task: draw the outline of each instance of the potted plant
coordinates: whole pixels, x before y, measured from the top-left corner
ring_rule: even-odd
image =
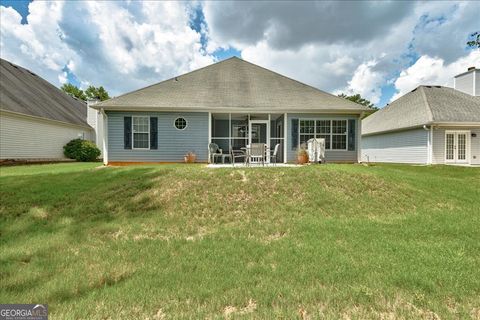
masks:
[[[309,157],[307,152],[305,148],[304,147],[300,147],[297,152],[297,163],[300,164],[304,164],[308,162],[309,161]]]
[[[187,153],[184,157],[185,164],[186,163],[194,163],[196,160],[196,154],[193,152],[191,151]]]

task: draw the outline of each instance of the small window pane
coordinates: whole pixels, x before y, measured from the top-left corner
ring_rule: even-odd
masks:
[[[147,133],[134,133],[134,148],[149,148],[149,134]]]
[[[345,120],[332,120],[332,133],[335,133],[346,134],[347,125],[347,121]]]
[[[318,138],[324,138],[325,140],[325,149],[330,149],[330,135],[317,135]]]
[[[345,151],[347,143],[346,145],[347,136],[345,135],[332,135],[332,149],[343,150]]]
[[[177,129],[180,130],[184,130],[187,126],[187,122],[184,118],[180,117],[176,119],[174,124]]]
[[[313,134],[315,129],[315,121],[313,120],[301,120],[300,123],[300,133],[304,133]]]
[[[138,132],[147,133],[149,130],[149,117],[133,117],[133,132]]]
[[[310,139],[314,138],[314,137],[313,133],[312,135],[305,134],[301,134],[300,137],[300,144],[305,144],[303,143],[307,144],[305,143]]]
[[[330,120],[318,120],[316,123],[317,128],[316,132],[318,133],[316,134],[326,134],[330,133]]]

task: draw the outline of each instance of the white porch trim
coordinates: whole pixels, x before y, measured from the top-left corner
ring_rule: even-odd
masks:
[[[103,142],[103,161],[104,165],[108,165],[108,119],[107,115],[104,110],[105,109],[100,109],[100,111],[103,116],[103,138],[102,136]]]
[[[287,131],[288,120],[287,113],[284,113],[284,154],[283,156],[284,164],[286,164],[288,159],[287,154],[287,149],[288,151],[287,145],[287,141],[288,129]]]

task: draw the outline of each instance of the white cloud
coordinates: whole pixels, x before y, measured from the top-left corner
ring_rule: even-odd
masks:
[[[401,70],[407,71],[416,55],[444,61],[433,65],[435,72],[446,76],[452,73],[441,70],[458,64],[472,55],[465,50],[466,37],[478,24],[479,2],[302,2],[293,4],[288,2],[218,2],[194,3],[149,1],[96,2],[86,1],[57,2],[35,1],[29,5],[28,24],[22,26],[20,15],[11,8],[0,7],[1,21],[1,57],[31,69],[57,86],[66,80],[65,66],[77,76],[82,85],[104,85],[114,96],[214,62],[213,52],[219,48],[234,47],[241,50],[243,58],[324,90],[334,92],[360,93],[372,101],[379,101],[382,85],[395,82],[400,93],[411,83],[416,83],[413,74],[420,75],[420,71],[410,70],[396,82]],[[199,33],[191,29],[189,19],[199,5],[203,6],[206,22]],[[209,39],[206,50],[199,41],[202,35]],[[417,68],[429,62],[424,59],[417,61]]]
[[[322,3],[304,2],[295,4],[280,2],[255,3],[241,2],[228,3],[208,2],[205,6],[205,14],[210,31],[211,41],[225,45],[232,45],[241,49],[243,58],[330,92],[340,92],[359,93],[377,103],[380,99],[382,86],[395,82],[401,70],[408,68],[416,56],[427,55],[444,59],[447,65],[470,55],[465,49],[466,36],[478,28],[479,2],[411,2],[403,4],[371,2],[342,3],[320,2]],[[395,19],[383,19],[384,14]],[[373,15],[379,19],[372,19]]]
[[[358,94],[376,104],[380,101],[381,93],[380,87],[384,81],[384,75],[377,71],[375,72],[373,68],[379,63],[375,60],[371,60],[358,66],[354,73],[352,79],[348,81],[347,87],[341,90],[337,90],[335,93],[337,94],[342,93],[349,95]]]
[[[471,51],[467,56],[461,58],[447,65],[442,58],[435,57],[431,57],[427,55],[421,56],[416,62],[416,63],[402,71],[394,83],[397,93],[392,97],[392,101],[400,97],[420,85],[440,85],[453,87],[453,77],[458,74],[466,71],[468,67],[474,66],[479,67],[480,65],[480,50]]]
[[[82,84],[88,83],[105,86],[114,96],[209,64],[214,61],[214,57],[203,53],[201,49],[200,34],[189,27],[189,4],[178,2],[56,2],[33,1],[29,6],[28,24],[22,25],[20,15],[12,8],[0,7],[1,21],[2,57],[13,62],[28,68],[41,75],[54,84],[58,85],[65,81],[66,76],[63,70],[66,65],[78,77]]]
[[[64,84],[68,82],[67,76],[67,72],[63,72],[58,75],[58,80],[60,84]]]

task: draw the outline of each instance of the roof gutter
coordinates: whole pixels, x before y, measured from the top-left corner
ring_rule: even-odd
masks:
[[[434,124],[437,126],[457,126],[461,127],[468,126],[480,126],[480,122],[435,122]]]
[[[400,128],[388,130],[379,131],[366,133],[362,133],[362,136],[368,136],[387,133],[402,131],[418,128],[422,128],[428,131],[430,129],[425,129],[430,126],[430,128],[433,126],[438,127],[442,126],[449,127],[447,126],[454,127],[480,127],[480,122],[429,122],[422,125],[418,125]]]
[[[421,128],[425,129],[425,127],[430,126],[434,123],[433,122],[429,122],[425,124],[422,124],[406,127],[380,131],[365,133],[360,134],[363,136],[379,135],[378,134],[390,133],[408,130],[412,129],[416,129]]]
[[[200,112],[223,113],[275,113],[282,114],[286,112],[291,113],[320,113],[343,114],[357,114],[368,113],[370,110],[356,109],[300,109],[296,110],[288,109],[275,109],[247,107],[243,108],[206,108],[200,109],[197,107],[182,107],[178,108],[166,107],[128,107],[124,106],[106,107],[95,105],[91,107],[98,110],[102,109],[106,111],[149,112],[161,111],[166,112]]]

